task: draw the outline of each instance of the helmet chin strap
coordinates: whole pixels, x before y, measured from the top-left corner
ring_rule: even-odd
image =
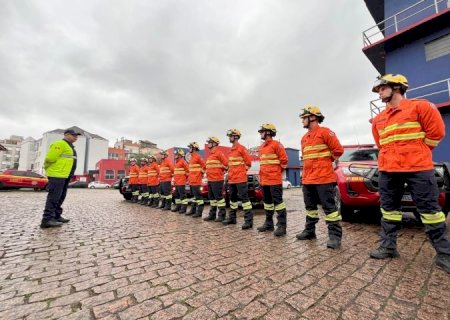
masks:
[[[305,118],[307,119],[307,123],[303,126],[304,128],[309,129],[311,125],[312,122],[317,122],[317,119],[315,119],[311,120],[310,117]]]
[[[391,101],[393,97],[394,93],[394,89],[390,86],[389,87],[391,88],[391,92],[389,96],[381,99],[383,101],[381,102],[387,103]]]

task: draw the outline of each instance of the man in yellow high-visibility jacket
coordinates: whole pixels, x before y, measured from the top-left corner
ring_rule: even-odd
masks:
[[[76,161],[77,155],[73,143],[77,141],[79,134],[72,129],[67,129],[64,133],[64,139],[56,141],[51,144],[44,162],[44,167],[48,180],[48,194],[41,224],[41,228],[59,227],[64,223],[70,222],[61,216],[62,212],[61,206],[66,196],[69,181],[74,174],[76,167]]]

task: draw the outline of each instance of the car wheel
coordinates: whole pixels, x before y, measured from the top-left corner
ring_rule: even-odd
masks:
[[[111,186],[106,186],[106,189],[109,189],[110,187]]]
[[[290,183],[288,186],[287,184],[287,189],[290,189],[291,187]]]
[[[94,186],[92,186],[88,188],[92,189],[96,189],[95,188]]]
[[[335,201],[337,208],[341,215],[343,220],[346,221],[350,221],[354,219],[354,208],[343,203],[341,197],[340,192],[338,187],[336,187],[335,192]]]

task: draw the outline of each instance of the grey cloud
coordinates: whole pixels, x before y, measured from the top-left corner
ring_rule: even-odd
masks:
[[[261,123],[272,122],[278,126],[280,139],[288,147],[298,147],[298,139],[304,132],[298,120],[299,109],[306,103],[318,104],[326,115],[326,125],[335,130],[342,141],[348,143],[371,142],[368,103],[373,97],[369,88],[376,73],[361,51],[361,30],[373,24],[363,2],[337,1],[325,4],[317,1],[125,1],[96,0],[71,2],[53,1],[8,1],[7,9],[1,12],[0,61],[0,88],[1,100],[0,137],[15,134],[37,136],[51,129],[76,125],[114,141],[118,137],[152,140],[162,147],[181,146],[194,139],[202,143],[208,135],[218,135],[226,142],[225,131],[235,126],[244,133],[243,144],[254,145],[259,143],[258,128]]]

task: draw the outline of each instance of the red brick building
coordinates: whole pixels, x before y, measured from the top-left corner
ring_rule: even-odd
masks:
[[[126,166],[126,160],[104,159],[98,161],[96,165],[96,170],[99,172],[95,174],[95,180],[98,181],[104,182],[109,184],[113,183],[118,179],[125,177],[128,173],[128,166]]]

